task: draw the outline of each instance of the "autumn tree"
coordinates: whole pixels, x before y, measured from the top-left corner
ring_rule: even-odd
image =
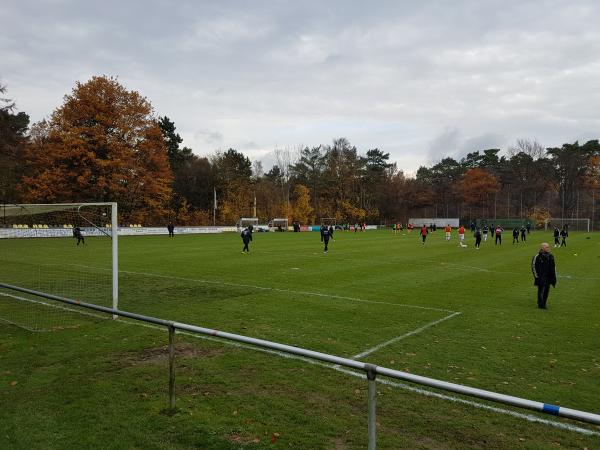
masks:
[[[310,190],[305,186],[301,184],[297,184],[294,189],[294,196],[292,208],[293,212],[293,216],[292,219],[304,224],[310,224],[314,223],[314,211],[311,205]]]
[[[171,193],[172,173],[169,167],[165,142],[160,128],[153,116],[152,104],[137,92],[126,90],[116,79],[97,75],[85,83],[77,82],[70,95],[65,95],[63,105],[56,109],[47,123],[39,124],[36,138],[28,148],[27,157],[27,173],[23,178],[22,187],[26,200],[40,202],[98,202],[118,201],[121,215],[125,221],[159,220],[163,215]]]
[[[497,179],[494,175],[483,169],[478,168],[468,169],[463,176],[459,184],[459,189],[463,200],[467,205],[481,207],[484,202],[490,194],[496,193],[499,189],[499,184]]]
[[[15,113],[15,104],[8,98],[0,97],[0,192],[2,203],[13,203],[17,201],[18,193],[16,188],[19,180],[22,175],[22,170],[23,166],[22,161],[24,147],[27,139],[26,135],[29,123],[29,116],[23,112]],[[0,83],[0,95],[4,95],[6,91],[6,87]]]

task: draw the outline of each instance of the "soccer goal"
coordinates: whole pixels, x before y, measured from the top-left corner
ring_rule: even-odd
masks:
[[[566,226],[569,231],[579,231],[590,232],[590,218],[580,218],[576,219],[570,218],[550,218],[544,221],[544,229],[547,230],[557,227],[561,229]]]
[[[269,228],[274,231],[287,231],[288,229],[288,219],[286,218],[273,218],[269,223]]]
[[[332,226],[338,225],[337,224],[337,220],[336,218],[332,218],[324,217],[322,218],[321,219],[321,225]]]
[[[258,218],[240,218],[236,223],[236,227],[239,229],[237,230],[242,229],[252,225],[253,228],[257,228],[259,221],[258,223]]]
[[[118,258],[118,215],[116,203],[72,203],[68,204],[13,204],[0,206],[1,227],[0,232],[0,282],[7,284],[118,309],[119,293]],[[24,295],[9,294],[7,290],[0,290],[0,319],[34,331],[42,331],[70,325],[72,321],[63,306]]]

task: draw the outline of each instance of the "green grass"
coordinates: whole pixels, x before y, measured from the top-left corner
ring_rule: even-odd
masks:
[[[415,234],[393,236],[391,232],[337,233],[325,256],[317,233],[255,233],[250,255],[241,255],[242,240],[235,234],[120,238],[120,309],[269,340],[348,357],[367,352],[364,361],[425,376],[598,413],[600,311],[597,307],[600,289],[600,234],[573,233],[566,248],[554,249],[559,277],[546,311],[537,310],[529,263],[540,242],[551,237],[538,231],[530,235],[527,244],[511,245],[509,236],[501,247],[485,242],[480,250],[458,247],[456,241],[445,242],[442,232],[432,233],[423,247]],[[34,329],[52,331],[32,332],[0,321],[0,449],[49,448],[155,448],[160,449],[215,448],[366,448],[366,381],[338,371],[299,360],[179,334],[177,338],[176,381],[178,412],[167,414],[168,369],[166,332],[121,321],[97,319],[0,296],[0,317]],[[388,385],[380,385],[378,400],[378,448],[600,448],[600,436],[589,436]],[[0,280],[110,306],[110,244],[106,238],[87,238],[85,248],[68,239],[0,240]],[[600,432],[600,428],[557,419],[562,423]],[[554,418],[518,411],[550,420]]]

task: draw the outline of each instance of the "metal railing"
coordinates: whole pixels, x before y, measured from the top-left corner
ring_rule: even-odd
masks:
[[[600,415],[592,413],[489,391],[412,374],[351,359],[269,341],[168,320],[161,319],[97,305],[7,284],[0,282],[0,287],[72,305],[145,322],[166,327],[169,332],[169,407],[175,409],[175,379],[174,364],[175,354],[174,350],[176,329],[224,339],[326,362],[364,372],[368,381],[368,450],[376,450],[376,379],[379,375],[447,391],[526,409],[597,425],[600,425]]]

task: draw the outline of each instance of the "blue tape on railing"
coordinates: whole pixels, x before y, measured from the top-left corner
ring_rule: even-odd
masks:
[[[560,407],[554,405],[548,404],[544,404],[543,407],[543,411],[554,415],[558,415],[559,413]]]

